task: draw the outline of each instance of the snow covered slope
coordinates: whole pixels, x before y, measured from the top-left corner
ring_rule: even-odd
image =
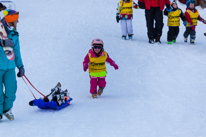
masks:
[[[121,35],[120,24],[117,24],[115,18],[117,1],[113,0],[105,0],[101,1],[93,0],[24,0],[15,0],[16,8],[20,13],[18,28],[20,35],[21,52],[27,76],[38,90],[46,94],[60,81],[63,85],[62,89],[68,89],[73,100],[70,106],[60,111],[46,110],[41,110],[36,107],[30,107],[28,103],[33,97],[24,83],[22,79],[18,79],[18,85],[17,98],[14,104],[13,111],[15,116],[15,120],[11,122],[4,117],[0,122],[0,137],[34,137],[38,136],[51,137],[67,136],[74,137],[206,137],[206,45],[205,47],[206,37],[202,35],[206,30],[206,25],[199,22],[197,29],[196,45],[192,46],[183,42],[183,33],[186,28],[181,24],[179,37],[176,44],[166,45],[167,31],[167,17],[164,15],[164,27],[161,45],[152,45],[148,44],[147,32],[144,11],[139,9],[134,11],[133,27],[135,36],[133,41],[123,41],[120,39]],[[88,72],[83,72],[82,62],[84,57],[90,48],[90,44],[93,38],[102,38],[105,44],[105,49],[113,60],[119,65],[119,70],[115,71],[114,68],[107,64],[107,85],[102,96],[97,99],[92,99],[89,90],[90,86]],[[206,11],[198,7],[201,16],[206,19]],[[185,5],[179,4],[180,8],[185,12]],[[41,96],[34,91],[36,96]]]

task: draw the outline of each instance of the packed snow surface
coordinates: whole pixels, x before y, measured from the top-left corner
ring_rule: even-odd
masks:
[[[176,44],[167,45],[167,17],[164,15],[164,26],[161,45],[148,43],[147,32],[144,10],[138,9],[134,11],[133,27],[134,29],[134,38],[132,41],[126,40],[121,40],[121,33],[120,24],[117,24],[115,19],[118,0],[104,0],[100,1],[94,0],[15,0],[16,8],[20,14],[18,29],[20,36],[21,53],[26,72],[26,75],[35,87],[44,94],[49,94],[51,89],[59,82],[63,85],[62,89],[68,89],[72,98],[71,105],[59,111],[49,110],[44,110],[29,106],[28,102],[34,98],[21,78],[17,78],[18,86],[17,97],[12,110],[15,117],[15,121],[10,121],[4,117],[0,122],[0,137],[58,137],[62,136],[77,137],[206,137],[206,38],[203,34],[206,30],[206,26],[201,22],[198,23],[195,45],[191,45],[183,42],[183,35],[185,28],[181,20],[180,32]],[[114,68],[107,64],[107,85],[101,97],[93,100],[89,91],[90,87],[90,80],[88,72],[84,72],[82,63],[85,56],[91,47],[91,41],[95,38],[101,38],[104,42],[104,47],[110,56],[119,66],[119,70],[115,71]],[[197,7],[201,16],[206,19],[206,10]],[[185,12],[185,5],[178,3],[180,8]],[[37,98],[42,96],[33,90]]]

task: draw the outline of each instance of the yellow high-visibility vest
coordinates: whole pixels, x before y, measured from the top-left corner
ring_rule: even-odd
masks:
[[[169,12],[168,17],[168,26],[180,26],[180,15],[181,11],[182,10],[178,9],[175,11]]]
[[[128,3],[124,3],[126,2],[120,1],[119,3],[121,7],[120,14],[133,14],[133,0],[129,0],[131,1]]]
[[[195,25],[197,25],[197,21],[199,14],[199,12],[197,10],[194,14],[192,11],[188,10],[186,10],[190,15],[190,17],[192,21],[193,25],[197,26]],[[187,21],[187,26],[186,27],[190,26],[190,25]]]
[[[90,59],[89,68],[89,72],[94,73],[96,73],[104,71],[106,72],[106,67],[105,63],[107,58],[107,54],[105,51],[102,53],[104,54],[99,57],[92,57],[90,52],[89,54],[89,61]]]

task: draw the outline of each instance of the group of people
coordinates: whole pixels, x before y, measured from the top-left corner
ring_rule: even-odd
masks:
[[[118,24],[120,20],[122,35],[122,39],[126,40],[128,34],[128,39],[132,39],[133,33],[132,23],[133,13],[133,8],[137,9],[142,8],[140,9],[145,9],[145,13],[147,30],[147,34],[149,39],[149,43],[153,44],[156,43],[161,43],[160,39],[162,35],[162,30],[164,25],[163,20],[163,9],[164,11],[164,15],[168,16],[168,22],[167,24],[169,28],[169,30],[167,34],[167,38],[168,44],[176,43],[176,39],[179,33],[180,19],[181,18],[186,28],[186,29],[183,35],[184,37],[184,42],[187,42],[188,37],[190,34],[190,44],[194,44],[195,42],[196,33],[195,28],[197,25],[197,19],[205,24],[206,24],[206,20],[200,17],[198,10],[195,8],[196,4],[196,0],[187,0],[186,4],[187,8],[184,14],[181,9],[178,6],[176,1],[171,2],[171,4],[169,0],[138,0],[138,5],[132,0],[120,0],[118,4],[117,3],[117,7],[116,20]],[[155,20],[155,24],[154,26],[154,22]]]
[[[200,16],[197,9],[194,8],[196,4],[195,0],[187,0],[186,6],[187,5],[186,11],[184,14],[178,7],[176,2],[174,0],[171,4],[169,0],[139,0],[138,5],[132,0],[120,0],[118,4],[116,17],[116,21],[121,23],[122,37],[125,41],[127,38],[132,39],[133,33],[132,23],[133,13],[133,8],[138,9],[145,9],[145,14],[147,25],[147,32],[149,40],[149,43],[161,43],[160,39],[162,35],[162,30],[164,25],[163,20],[163,9],[164,11],[164,15],[168,16],[168,24],[169,28],[167,40],[168,40],[168,44],[175,43],[178,35],[179,34],[180,18],[182,19],[186,27],[186,31],[184,33],[184,39],[186,43],[189,35],[190,35],[190,43],[194,45],[195,37],[196,33],[195,28],[197,25],[197,20],[201,21],[206,25],[206,21],[202,18]],[[0,121],[3,115],[7,117],[10,121],[14,119],[11,109],[13,107],[13,103],[16,97],[17,84],[16,79],[15,66],[19,69],[17,76],[22,77],[25,72],[23,63],[21,58],[19,40],[19,35],[17,31],[17,25],[19,16],[19,12],[12,10],[6,9],[6,7],[0,3],[0,11],[4,10],[4,16],[1,20],[2,27],[5,28],[6,33],[8,38],[4,39],[0,39],[0,105]],[[105,78],[107,73],[106,68],[105,62],[108,62],[116,70],[120,67],[110,58],[108,54],[104,49],[104,42],[100,39],[94,39],[91,44],[92,47],[86,55],[83,62],[83,70],[86,71],[89,69],[90,85],[90,92],[93,98],[97,98],[97,95],[101,96],[105,87],[106,87],[106,82]],[[9,47],[13,49],[15,57],[11,59],[8,59],[5,53],[4,47]],[[5,87],[5,91],[3,91],[3,86]],[[166,9],[164,9],[166,5]]]

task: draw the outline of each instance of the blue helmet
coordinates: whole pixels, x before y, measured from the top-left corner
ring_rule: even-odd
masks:
[[[189,8],[189,4],[191,3],[195,3],[193,4],[196,5],[196,1],[194,0],[187,0],[186,4],[187,8]]]

